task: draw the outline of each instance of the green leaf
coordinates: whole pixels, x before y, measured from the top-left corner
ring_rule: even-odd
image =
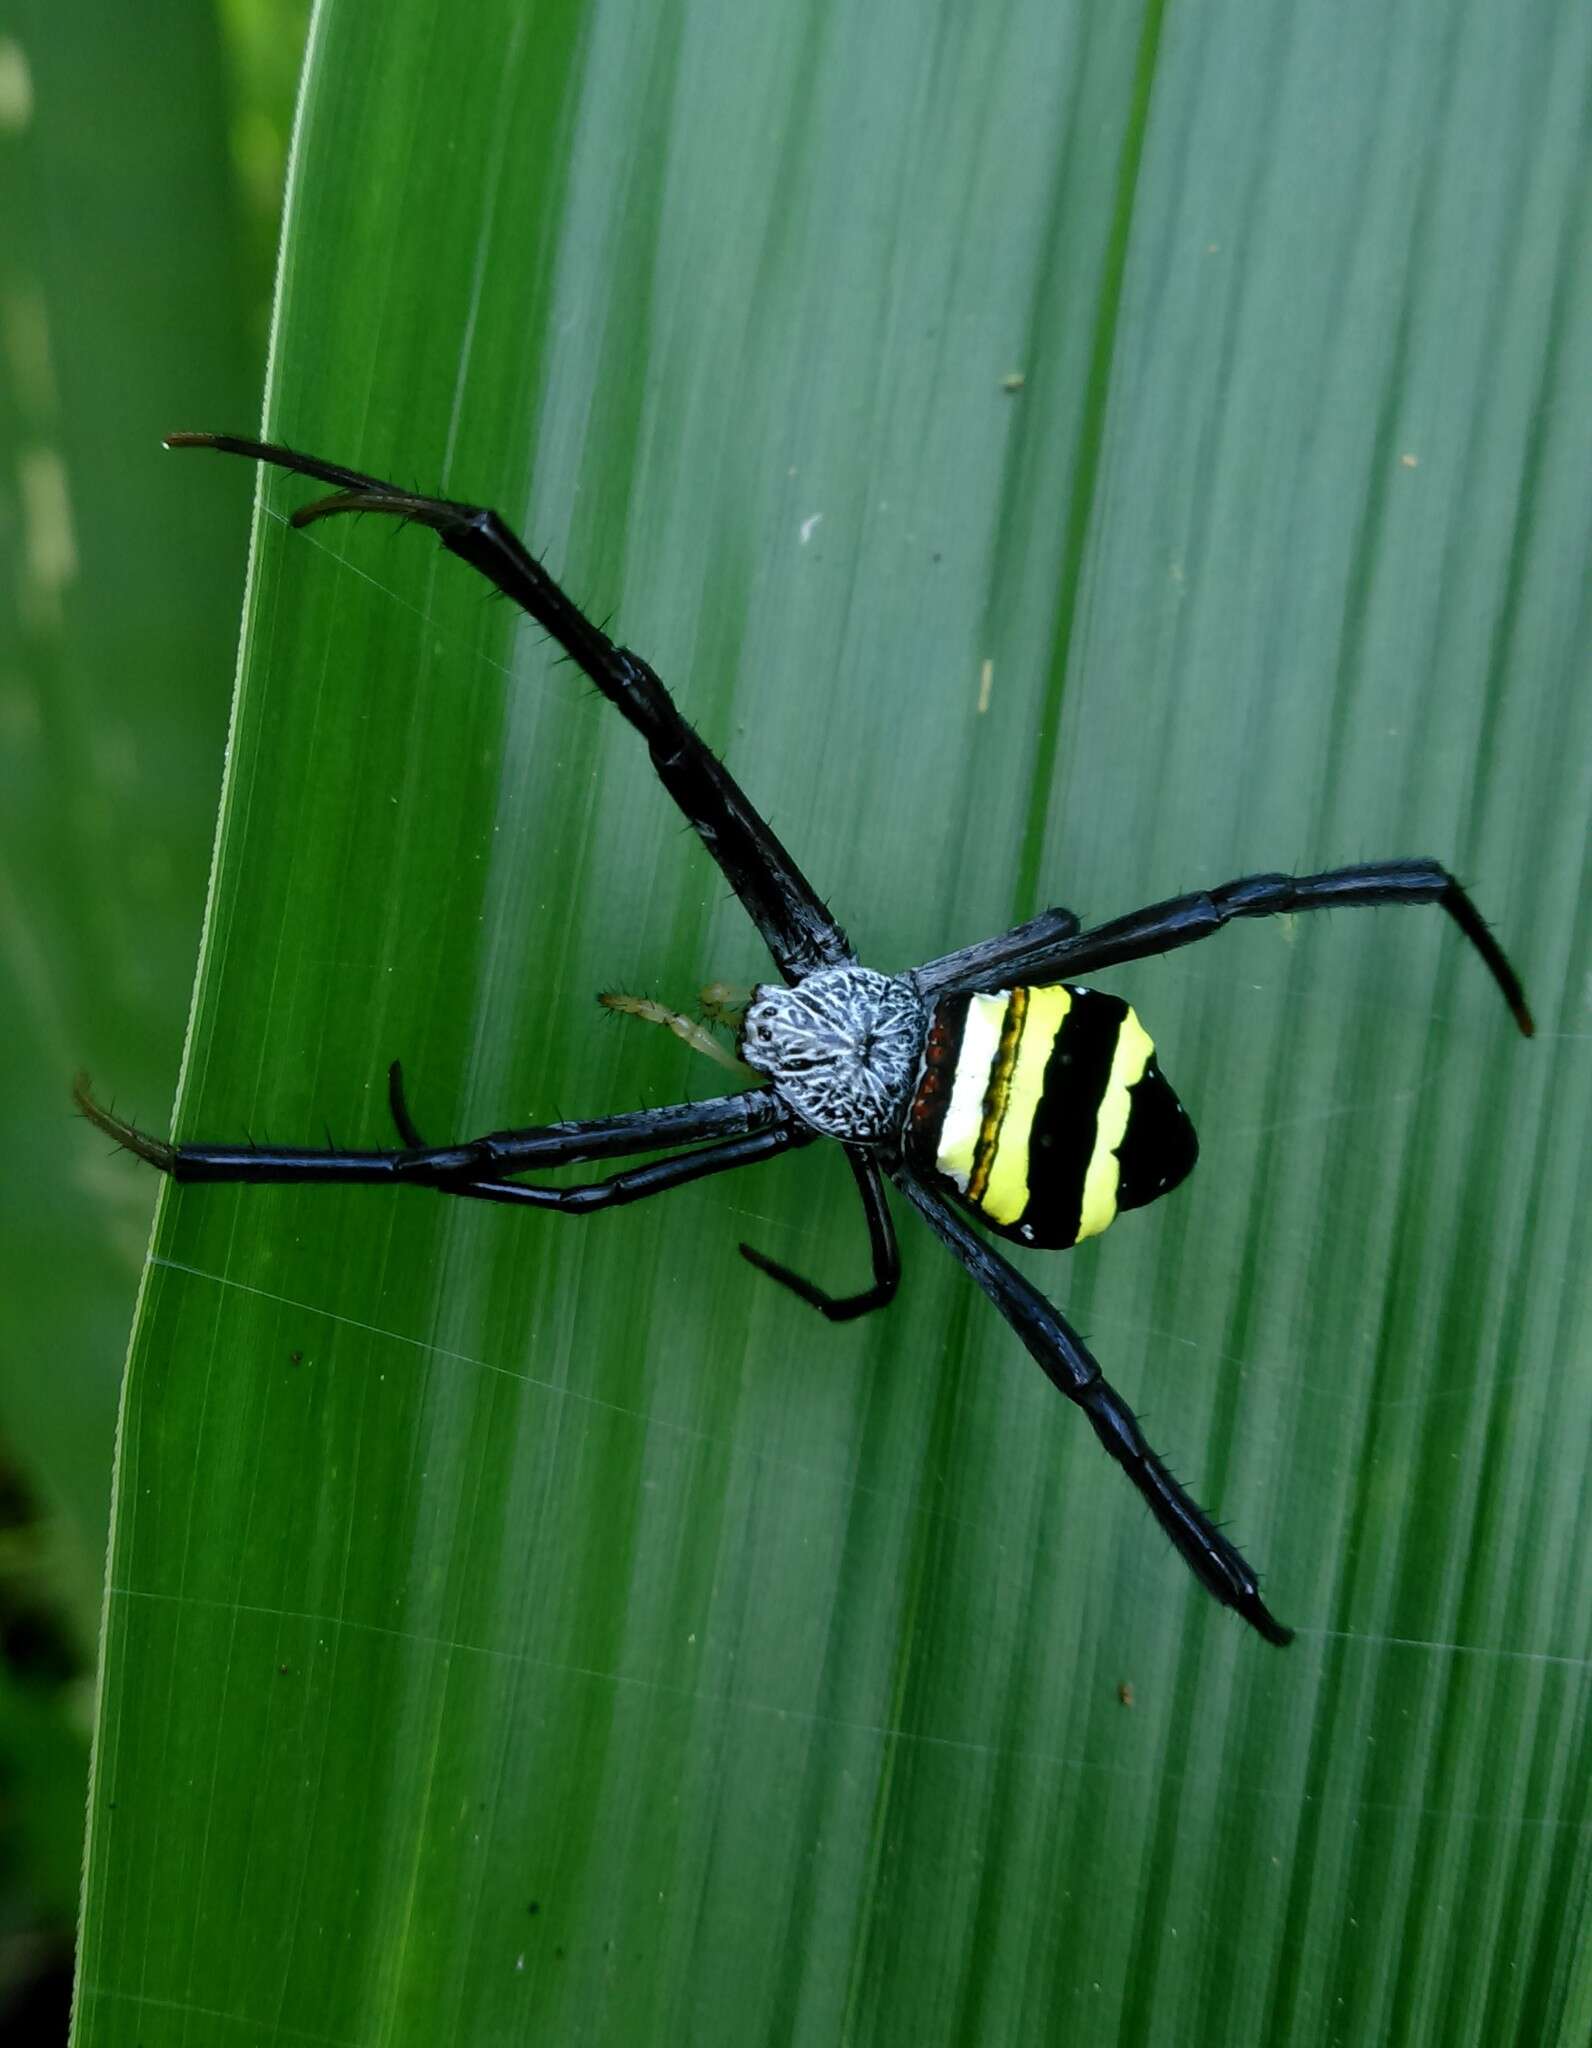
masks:
[[[1182,1193],[1069,1259],[1031,1259],[1182,1474],[1238,1531],[1300,1642],[1275,1654],[1198,1591],[1084,1426],[908,1216],[903,1300],[887,1315],[831,1330],[736,1258],[742,1236],[835,1286],[862,1273],[860,1219],[833,1148],[584,1223],[366,1190],[184,1188],[162,1201],[126,1389],[76,2038],[80,2041],[1580,2041],[1586,2032],[1587,1321],[1586,831],[1592,714],[1584,673],[1592,304],[1582,152],[1591,24],[1580,10],[992,10],[346,7],[318,12],[294,158],[267,428],[297,446],[500,509],[583,601],[652,659],[878,966],[902,967],[1061,899],[1096,917],[1243,871],[1431,852],[1469,877],[1529,982],[1542,1032],[1529,1047],[1444,919],[1406,912],[1259,925],[1120,976],[1204,1132],[1203,1168]],[[753,935],[617,717],[428,538],[373,521],[289,531],[302,486],[265,477],[215,878],[178,1132],[381,1144],[385,1064],[402,1055],[421,1125],[440,1136],[713,1093],[720,1077],[664,1034],[600,1016],[594,994],[618,984],[685,1006],[700,983],[766,973]]]

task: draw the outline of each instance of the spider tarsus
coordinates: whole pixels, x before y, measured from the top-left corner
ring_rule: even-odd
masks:
[[[336,492],[296,508],[289,514],[288,525],[296,530],[301,530],[316,522],[346,509],[364,509],[346,507],[340,502],[350,494],[343,492]]]
[[[390,1063],[388,1071],[388,1106],[392,1122],[405,1145],[414,1150],[425,1150],[424,1141],[410,1112],[405,1091],[401,1062],[396,1059]]]
[[[1239,1609],[1241,1618],[1249,1622],[1265,1640],[1277,1647],[1286,1647],[1294,1640],[1295,1632],[1292,1628],[1278,1622],[1256,1592],[1244,1607]]]
[[[185,448],[218,448],[222,437],[208,432],[198,432],[178,431],[163,436],[162,446],[169,450],[179,450]]]
[[[1451,871],[1439,870],[1447,875],[1447,883],[1436,899],[1453,919],[1484,961],[1505,999],[1521,1034],[1529,1038],[1535,1036],[1535,1023],[1520,979],[1495,937],[1492,925],[1482,916],[1465,886]]]
[[[93,1097],[89,1077],[81,1071],[74,1079],[72,1093],[77,1110],[91,1123],[107,1135],[121,1148],[168,1174],[174,1171],[176,1160],[176,1147],[128,1123]]]
[[[818,1290],[812,1289],[787,1267],[764,1254],[747,1242],[741,1241],[738,1245],[739,1254],[757,1270],[786,1288],[800,1299],[823,1312],[823,1300]]]

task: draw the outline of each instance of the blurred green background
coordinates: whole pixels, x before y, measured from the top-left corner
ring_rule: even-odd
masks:
[[[76,1889],[117,1383],[140,1288],[119,1458],[76,2038],[83,2041],[1566,2041],[1588,2036],[1588,1775],[1588,825],[1592,17],[1567,2],[1379,7],[782,5],[328,3],[318,10],[289,203],[267,418],[281,436],[382,473],[496,501],[589,605],[653,658],[879,966],[903,966],[1061,899],[1094,917],[1249,869],[1434,852],[1462,870],[1525,973],[1542,1028],[1530,1048],[1435,915],[1278,921],[1121,977],[1202,1128],[1202,1168],[1184,1194],[1067,1260],[1032,1259],[1173,1461],[1251,1550],[1299,1643],[1277,1658],[1199,1595],[1081,1425],[908,1218],[901,1304],[851,1331],[818,1326],[735,1259],[741,1235],[837,1284],[860,1256],[846,1175],[815,1155],[582,1227],[421,1199],[204,1189],[162,1195],[147,1266],[151,1179],[69,1119],[72,1067],[163,1128],[200,958],[178,1128],[377,1143],[385,1060],[405,1055],[421,1120],[442,1133],[714,1092],[718,1077],[661,1034],[597,1024],[591,995],[614,981],[683,1004],[705,978],[756,976],[756,944],[616,718],[427,540],[375,526],[288,534],[291,483],[267,481],[244,598],[249,470],[157,450],[162,429],[257,419],[300,10],[238,5],[77,19],[29,6],[0,43],[6,473],[0,936],[14,1051],[3,1087],[5,1688],[0,1707],[0,1876],[9,1995],[57,2002]],[[241,602],[247,624],[212,900],[198,952]]]
[[[0,1066],[0,1295],[7,1307],[0,1378],[0,2037],[64,2041],[118,1383],[156,1189],[80,1142],[62,1086],[76,1064],[96,1064],[160,1121],[174,1092],[199,934],[247,545],[247,504],[160,461],[160,432],[185,420],[258,417],[287,142],[308,0],[161,0],[134,10],[21,3],[0,22],[0,442],[5,454],[0,512],[0,1004],[7,1056]]]

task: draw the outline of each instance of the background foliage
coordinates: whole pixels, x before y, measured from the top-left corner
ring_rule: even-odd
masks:
[[[161,1118],[174,1088],[200,921],[247,534],[245,507],[207,499],[157,456],[161,429],[188,417],[255,416],[288,115],[305,7],[237,0],[225,43],[208,0],[156,0],[128,11],[55,8],[20,0],[0,31],[0,763],[0,1133],[0,1293],[7,1311],[0,1361],[0,2030],[11,2039],[64,2039],[70,1939],[78,1898],[92,1660],[100,1613],[116,1390],[155,1189],[78,1140],[63,1090],[74,1066],[89,1061]],[[239,129],[260,172],[255,204],[235,199]]]
[[[79,2000],[79,2039],[1034,2040],[1582,2040],[1586,2030],[1586,1271],[1588,690],[1587,114],[1592,24],[1574,8],[1076,8],[489,6],[462,17],[408,0],[318,15],[291,192],[267,423],[289,440],[497,505],[668,676],[880,966],[903,965],[1061,898],[1094,915],[1243,869],[1431,850],[1469,875],[1525,971],[1543,1030],[1529,1049],[1439,920],[1388,915],[1261,927],[1123,977],[1203,1128],[1203,1169],[1185,1194],[1067,1261],[1035,1260],[1181,1469],[1238,1527],[1301,1641],[1277,1658],[1201,1599],[1075,1419],[919,1234],[898,1309],[847,1332],[815,1325],[735,1259],[742,1234],[826,1277],[856,1270],[858,1230],[834,1159],[812,1156],[581,1228],[414,1198],[200,1189],[162,1202],[125,1395]],[[406,1057],[421,1118],[443,1133],[713,1089],[662,1034],[597,1028],[591,994],[616,980],[681,1001],[707,976],[755,977],[757,948],[616,719],[422,538],[374,527],[289,536],[273,479],[259,526],[220,844],[178,1129],[376,1142],[386,1059]],[[139,950],[142,909],[107,896],[84,1048],[129,1097],[124,993],[98,963]],[[192,457],[171,487],[214,534],[248,474]],[[115,1189],[143,1185],[83,1134],[75,1155]]]

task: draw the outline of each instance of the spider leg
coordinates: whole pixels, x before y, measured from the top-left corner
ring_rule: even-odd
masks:
[[[262,461],[335,487],[335,495],[299,508],[290,522],[298,527],[342,512],[374,512],[429,526],[446,548],[474,568],[546,630],[646,740],[656,774],[722,870],[787,980],[855,957],[845,934],[737,783],[683,717],[661,680],[642,658],[616,644],[575,605],[495,511],[411,492],[381,480],[268,443],[222,435],[178,434],[167,437],[168,447],[203,447]]]
[[[1164,953],[1209,936],[1234,919],[1345,907],[1435,903],[1446,911],[1481,956],[1524,1035],[1531,1036],[1535,1027],[1519,978],[1463,887],[1449,871],[1433,860],[1415,859],[1348,867],[1300,877],[1272,874],[1249,876],[1135,911],[1038,952],[1023,963],[1028,974],[1064,978]]]
[[[461,1179],[451,1176],[405,1175],[407,1181],[448,1195],[582,1215],[611,1207],[625,1206],[699,1179],[740,1168],[816,1142],[818,1134],[793,1121],[626,1169],[597,1181],[558,1188],[507,1180]]]
[[[869,1290],[845,1297],[833,1297],[790,1269],[743,1242],[738,1250],[753,1266],[786,1287],[833,1322],[850,1321],[893,1301],[900,1282],[900,1262],[897,1242],[885,1198],[881,1173],[871,1153],[863,1148],[847,1146],[847,1157],[860,1193],[869,1230],[875,1284]]]
[[[974,943],[931,961],[914,970],[910,978],[921,996],[930,1001],[945,993],[1023,982],[1030,955],[1044,952],[1078,935],[1081,923],[1074,912],[1056,906],[998,936]]]
[[[409,1110],[403,1076],[401,1061],[395,1060],[390,1063],[388,1074],[388,1100],[391,1119],[405,1147],[418,1152],[428,1148]]]
[[[747,1078],[749,1071],[742,1061],[713,1038],[707,1025],[673,1010],[653,999],[632,996],[615,991],[604,991],[597,997],[599,1004],[612,1013],[631,1016],[664,1027],[693,1050],[740,1077]]]
[[[804,1130],[770,1088],[762,1087],[739,1094],[592,1119],[497,1131],[453,1146],[428,1148],[401,1157],[394,1178],[494,1180],[525,1171],[585,1162],[712,1139],[727,1139],[785,1128]],[[393,1076],[389,1073],[389,1099],[396,1120],[400,1106],[411,1130],[415,1127],[404,1102],[400,1069],[393,1100]]]
[[[137,1129],[96,1102],[82,1076],[73,1089],[79,1111],[120,1145],[182,1182],[422,1184],[445,1189],[500,1181],[507,1175],[699,1142],[774,1137],[783,1145],[815,1135],[800,1126],[769,1089],[587,1121],[500,1131],[445,1147],[407,1146],[408,1137],[418,1134],[406,1105],[400,1071],[389,1076],[389,1101],[407,1149],[375,1151],[172,1143]],[[536,1200],[541,1190],[508,1198]]]
[[[1255,1572],[1168,1470],[1148,1444],[1133,1413],[1105,1379],[1092,1355],[1054,1307],[944,1203],[903,1169],[895,1171],[894,1181],[1000,1310],[1054,1385],[1083,1409],[1103,1446],[1124,1470],[1194,1574],[1217,1600],[1234,1609],[1270,1643],[1281,1646],[1291,1641],[1292,1631],[1279,1624],[1262,1601]]]

